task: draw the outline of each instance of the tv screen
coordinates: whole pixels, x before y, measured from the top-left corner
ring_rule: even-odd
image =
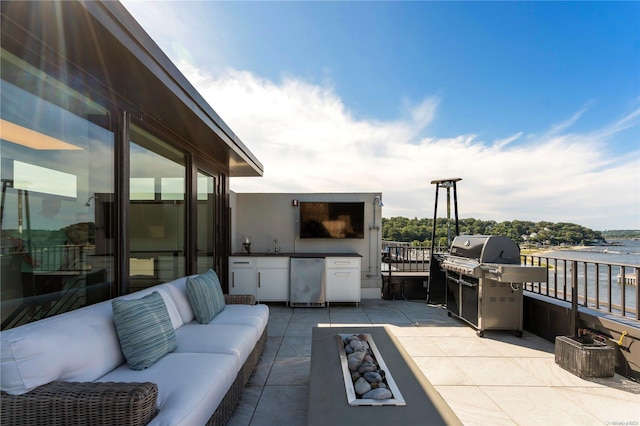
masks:
[[[326,238],[345,239],[349,238],[358,239],[364,239],[364,202],[300,202],[300,238]]]

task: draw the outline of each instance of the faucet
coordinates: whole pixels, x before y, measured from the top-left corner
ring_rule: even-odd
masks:
[[[280,246],[279,248],[277,239],[274,239],[273,242],[274,246],[274,250],[275,254],[278,254],[280,251]]]

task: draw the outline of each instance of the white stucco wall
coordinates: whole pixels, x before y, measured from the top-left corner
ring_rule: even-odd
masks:
[[[251,237],[251,253],[265,253],[274,251],[273,239],[277,239],[282,253],[358,253],[362,256],[361,295],[362,299],[380,298],[382,285],[380,267],[381,241],[381,208],[377,197],[382,197],[382,193],[232,193],[230,199],[232,223],[231,228],[231,245],[232,253],[242,252],[242,243],[245,237]],[[299,202],[312,201],[364,202],[365,239],[299,239],[299,207],[293,205],[294,199]]]

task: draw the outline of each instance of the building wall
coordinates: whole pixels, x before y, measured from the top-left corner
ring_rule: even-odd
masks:
[[[273,241],[277,239],[281,253],[357,253],[362,255],[361,293],[363,299],[380,298],[382,285],[380,267],[381,241],[381,208],[378,197],[382,198],[380,193],[232,193],[231,198],[231,253],[243,252],[242,244],[245,238],[250,237],[252,253],[266,253],[275,251]],[[308,201],[364,202],[364,239],[299,239],[299,206],[294,206],[294,199],[299,202]]]

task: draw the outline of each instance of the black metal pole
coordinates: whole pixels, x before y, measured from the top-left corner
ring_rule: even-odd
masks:
[[[429,273],[427,289],[427,299],[428,301],[432,283],[436,272],[436,263],[434,255],[435,251],[436,227],[438,200],[439,183],[436,183],[435,200],[434,212],[432,228],[432,232],[430,252],[430,256]]]
[[[446,186],[447,190],[447,248],[449,249],[451,246],[451,231],[450,229],[451,225],[450,221],[451,215],[451,187],[452,186],[448,185]]]
[[[578,332],[579,317],[578,310],[578,280],[577,261],[572,261],[572,269],[571,286],[572,290],[571,297],[571,322],[570,326],[574,337],[579,337]]]
[[[460,234],[459,229],[458,209],[457,196],[457,187],[455,179],[453,182],[453,190],[454,202],[455,222],[455,235],[457,236]]]
[[[431,259],[433,259],[434,249],[435,249],[436,227],[437,213],[438,203],[438,199],[439,183],[436,183],[435,201],[434,212],[432,228],[431,249],[430,255]]]

